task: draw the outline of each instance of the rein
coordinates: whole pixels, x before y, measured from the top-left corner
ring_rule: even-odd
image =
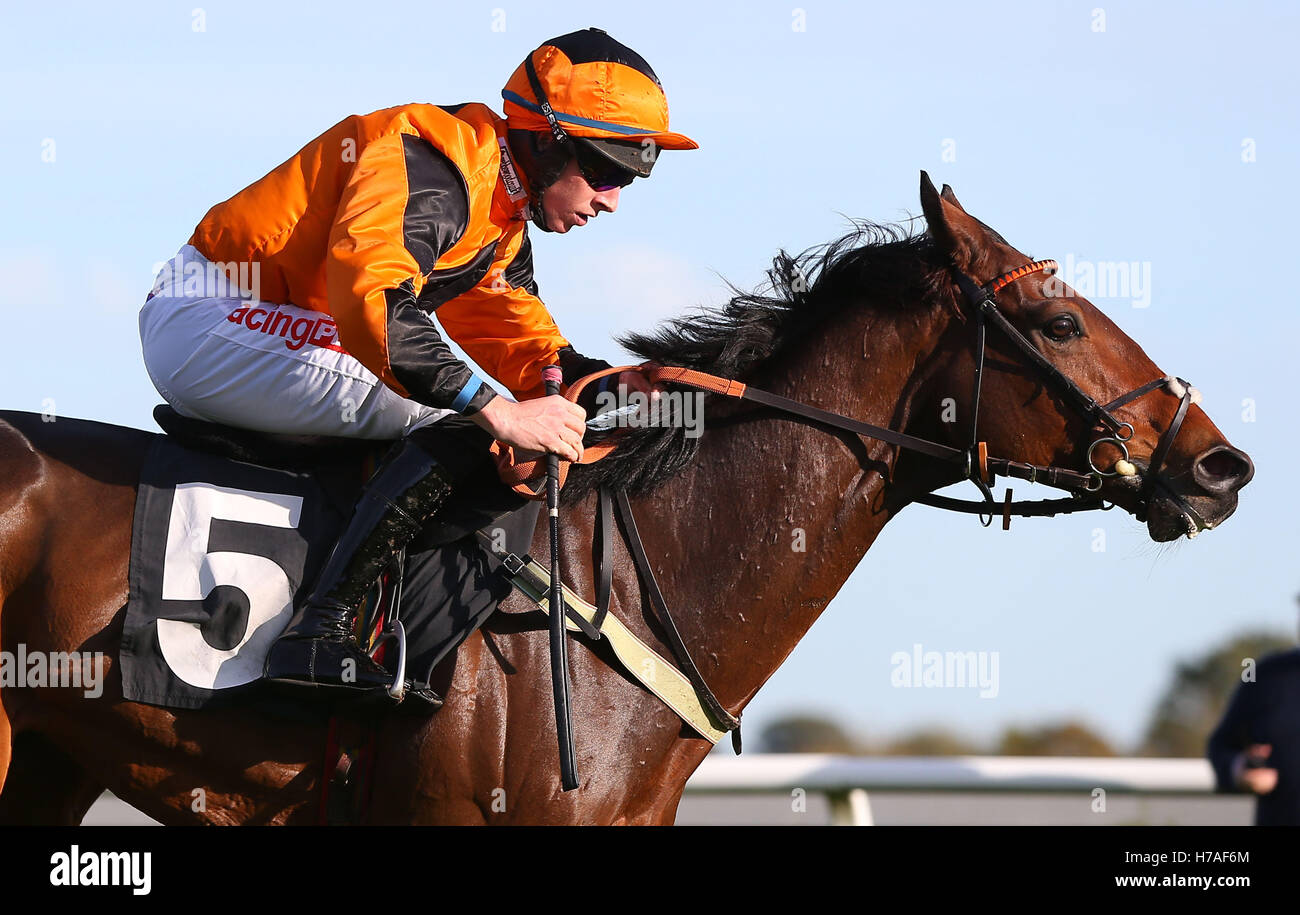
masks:
[[[1039,352],[997,307],[996,293],[1021,278],[1058,267],[1054,259],[1026,263],[981,285],[956,268],[951,268],[956,283],[975,316],[975,364],[972,421],[968,448],[954,447],[874,425],[749,386],[744,383],[690,369],[651,363],[606,369],[578,380],[564,395],[573,402],[586,385],[599,378],[629,370],[640,371],[652,382],[669,382],[732,398],[749,401],[812,420],[825,426],[869,437],[957,465],[960,475],[956,481],[971,480],[981,492],[982,500],[961,500],[925,492],[912,500],[946,510],[979,514],[986,528],[1000,507],[1006,527],[1011,516],[1040,517],[1082,511],[1111,509],[1097,494],[1108,477],[1134,474],[1126,444],[1135,432],[1132,424],[1117,419],[1112,412],[1163,386],[1181,398],[1174,418],[1159,440],[1144,474],[1135,516],[1145,522],[1160,473],[1196,391],[1183,379],[1163,375],[1101,406]],[[988,324],[1003,333],[1024,361],[1060,392],[1094,431],[1103,426],[1102,435],[1092,441],[1086,451],[1087,469],[1083,471],[1051,465],[1036,465],[988,455],[986,444],[978,440],[978,418]],[[541,474],[541,460],[518,461],[510,447],[497,442],[493,447],[502,480],[528,499],[541,497],[528,482]],[[999,508],[990,490],[997,474],[1072,492],[1069,498],[1011,501],[1009,495]],[[616,437],[584,449],[582,464],[595,463],[617,448]],[[1094,455],[1101,444],[1114,445],[1123,455],[1109,471],[1097,466]],[[1165,489],[1194,522],[1198,532],[1208,525],[1177,493]],[[561,484],[567,475],[567,463],[561,463]]]

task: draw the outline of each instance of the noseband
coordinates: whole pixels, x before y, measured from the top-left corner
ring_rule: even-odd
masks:
[[[1106,478],[1134,473],[1126,444],[1135,433],[1132,424],[1117,419],[1112,412],[1162,387],[1181,398],[1173,419],[1159,439],[1144,473],[1135,514],[1138,521],[1145,521],[1160,480],[1159,475],[1192,402],[1195,390],[1183,379],[1166,376],[1148,382],[1103,405],[1096,402],[1039,352],[998,308],[995,293],[1019,279],[1042,271],[1053,272],[1058,262],[1048,259],[1025,264],[980,285],[956,267],[951,268],[955,281],[975,315],[976,339],[972,425],[965,477],[979,486],[985,500],[973,503],[925,494],[918,501],[960,511],[976,505],[986,527],[992,520],[993,497],[989,488],[996,473],[1084,493],[1066,500],[1041,500],[1004,504],[1003,515],[1043,513],[1017,510],[1045,504],[1063,512],[1110,508],[1096,494]],[[1058,467],[1046,467],[988,458],[986,448],[978,439],[979,405],[988,323],[1001,331],[1017,353],[1081,415],[1094,435],[1100,427],[1102,434],[1089,444],[1086,451],[1087,470],[1081,473]],[[1097,466],[1094,452],[1103,443],[1116,447],[1123,455],[1109,471]],[[1207,523],[1177,494],[1165,488],[1201,531]]]

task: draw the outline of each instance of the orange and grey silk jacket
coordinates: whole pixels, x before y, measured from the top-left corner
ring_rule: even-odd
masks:
[[[189,242],[212,263],[255,266],[263,300],[311,309],[334,317],[340,344],[393,390],[422,404],[474,414],[496,394],[453,354],[429,315],[434,311],[449,336],[481,367],[520,400],[544,395],[541,368],[559,361],[566,384],[609,364],[579,356],[562,335],[537,294],[527,233],[527,194],[505,145],[506,122],[481,103],[445,107],[411,104],[346,118],[261,179],[207,212]]]

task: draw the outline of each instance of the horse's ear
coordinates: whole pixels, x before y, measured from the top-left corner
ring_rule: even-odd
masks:
[[[922,208],[927,221],[928,231],[942,252],[959,268],[969,273],[975,271],[984,247],[985,229],[977,220],[967,214],[956,202],[954,196],[951,201],[937,191],[926,172],[922,170],[920,189]],[[950,190],[945,187],[945,191],[950,195]]]
[[[940,195],[942,199],[954,205],[965,212],[957,197],[948,184],[944,184]]]

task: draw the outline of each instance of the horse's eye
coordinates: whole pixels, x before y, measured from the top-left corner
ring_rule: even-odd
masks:
[[[1061,315],[1054,318],[1046,325],[1045,332],[1048,337],[1054,340],[1065,340],[1080,333],[1073,317],[1068,315]]]

